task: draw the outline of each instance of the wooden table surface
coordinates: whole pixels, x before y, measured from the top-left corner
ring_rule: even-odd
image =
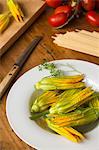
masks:
[[[14,64],[16,60],[24,50],[29,44],[32,40],[35,35],[43,35],[43,39],[32,54],[31,55],[28,60],[25,64],[17,77],[17,78],[27,71],[28,70],[39,64],[43,62],[44,58],[45,59],[48,61],[62,59],[76,59],[85,60],[99,65],[99,59],[98,57],[94,57],[90,55],[88,55],[70,50],[70,49],[61,48],[54,44],[52,42],[51,36],[55,34],[56,33],[63,33],[67,30],[80,29],[85,29],[89,31],[93,31],[94,30],[99,31],[99,29],[97,28],[91,27],[91,26],[87,24],[84,17],[81,17],[81,19],[77,19],[73,21],[68,25],[62,29],[58,30],[56,30],[49,26],[47,20],[48,17],[52,11],[53,10],[47,9],[46,9],[42,15],[36,21],[16,42],[9,50],[0,60],[0,82],[1,82],[11,68],[13,64]],[[9,90],[8,90],[2,99],[2,100],[0,103],[0,150],[34,150],[34,149],[30,147],[18,138],[12,130],[7,120],[6,113],[6,98]],[[46,146],[45,149],[46,150]]]

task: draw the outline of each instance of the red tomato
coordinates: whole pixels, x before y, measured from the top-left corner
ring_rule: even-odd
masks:
[[[86,18],[89,23],[94,26],[99,26],[99,14],[94,11],[90,11],[86,14]]]
[[[94,9],[95,7],[95,0],[82,0],[82,6],[86,11],[90,11]]]
[[[64,24],[67,20],[67,15],[65,13],[61,13],[59,14],[53,14],[53,15],[49,17],[49,24],[54,27],[58,27]]]
[[[46,0],[47,5],[51,7],[55,8],[61,5],[62,4],[62,0]]]
[[[63,5],[65,6],[60,6],[55,9],[55,14],[64,13],[66,13],[68,17],[69,16],[70,16],[72,9],[72,7],[68,5]]]

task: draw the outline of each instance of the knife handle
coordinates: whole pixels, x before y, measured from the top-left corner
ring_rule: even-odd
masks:
[[[4,79],[2,81],[0,84],[0,100],[1,98],[11,83],[19,71],[20,69],[20,67],[16,65],[13,65],[12,69],[11,69]]]

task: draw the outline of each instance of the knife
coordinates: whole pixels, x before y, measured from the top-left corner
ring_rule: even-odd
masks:
[[[27,59],[28,59],[29,56],[35,48],[39,42],[42,38],[42,36],[36,36],[31,43],[22,54],[17,60],[15,64],[13,66],[9,72],[5,77],[0,84],[0,100],[10,85],[13,80],[14,80],[16,76],[19,72],[22,67]]]

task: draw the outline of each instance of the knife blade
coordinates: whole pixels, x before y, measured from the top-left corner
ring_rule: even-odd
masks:
[[[36,36],[31,43],[22,54],[17,60],[14,65],[13,65],[11,69],[5,77],[0,84],[0,99],[1,99],[8,88],[17,75],[24,64],[30,55],[37,45],[42,38],[42,36]]]

